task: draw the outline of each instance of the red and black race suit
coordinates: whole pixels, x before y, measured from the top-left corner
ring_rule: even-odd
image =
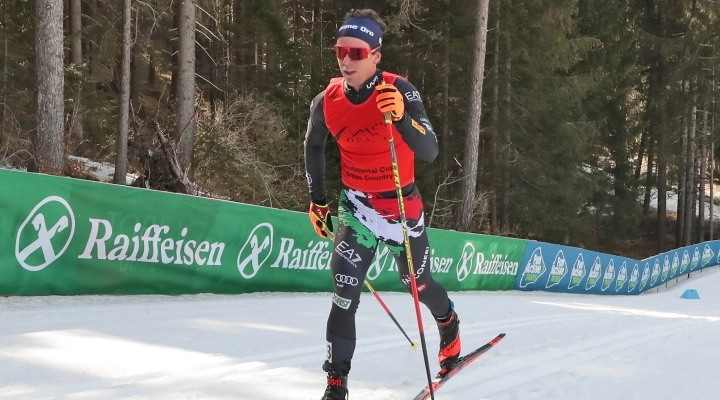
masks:
[[[402,119],[393,123],[392,127],[398,160],[401,185],[405,187],[414,181],[414,156],[426,161],[433,161],[438,152],[438,143],[417,89],[406,80],[396,75],[378,70],[357,92],[345,84],[342,78],[334,78],[325,90],[316,96],[312,102],[305,142],[305,160],[311,200],[319,200],[325,198],[325,147],[328,136],[333,135],[340,151],[342,183],[346,188],[369,192],[393,191],[394,185],[389,141],[390,135],[382,114],[377,108],[375,100],[377,93],[375,86],[383,81],[394,84],[402,94],[405,106],[405,113]]]
[[[430,263],[430,249],[425,225],[422,200],[414,181],[414,156],[429,162],[438,154],[438,143],[417,89],[403,78],[379,70],[357,91],[347,86],[341,78],[332,79],[327,89],[313,99],[305,142],[305,160],[311,200],[316,202],[325,201],[325,147],[328,136],[334,137],[340,152],[343,189],[340,195],[338,207],[338,222],[330,267],[335,283],[332,308],[327,323],[327,361],[334,365],[349,365],[354,353],[356,342],[355,316],[364,280],[380,244],[385,244],[384,251],[392,253],[402,283],[410,291],[410,281],[407,249],[409,246],[418,292],[418,299],[437,317],[447,315],[451,303],[444,287],[432,278]],[[405,107],[405,115],[390,127],[397,154],[406,220],[404,226],[400,223],[398,202],[392,168],[392,160],[389,143],[390,132],[376,104],[376,85],[383,81],[395,85],[402,94]],[[403,229],[407,232],[409,245],[405,246]]]

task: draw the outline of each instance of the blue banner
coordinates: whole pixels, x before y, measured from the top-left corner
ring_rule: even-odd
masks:
[[[532,241],[528,242],[525,255],[516,279],[515,289],[530,291],[537,290],[567,293],[614,295],[638,294],[661,285],[678,276],[710,267],[720,265],[720,240],[717,240],[677,249],[642,260],[636,260],[620,256],[611,255],[578,248]]]

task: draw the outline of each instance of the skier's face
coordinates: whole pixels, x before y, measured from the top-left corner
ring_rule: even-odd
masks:
[[[350,53],[346,51],[342,51],[337,55],[339,68],[347,84],[356,90],[376,72],[377,65],[381,58],[381,53],[370,48],[369,44],[359,39],[351,37],[342,37],[337,39],[336,47],[343,48],[350,48],[365,49],[365,51],[356,53],[367,53],[368,57],[354,60]]]

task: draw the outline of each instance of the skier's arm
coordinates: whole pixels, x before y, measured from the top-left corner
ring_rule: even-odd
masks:
[[[438,144],[437,139],[427,115],[419,93],[414,85],[403,79],[397,78],[394,84],[403,96],[403,100],[405,107],[405,112],[402,118],[398,121],[394,122],[395,127],[401,134],[403,139],[418,158],[430,162],[434,160],[438,153]]]
[[[310,107],[310,114],[304,143],[305,149],[305,159],[306,175],[308,182],[310,200],[319,204],[325,202],[325,146],[329,131],[326,125],[323,109],[324,90],[314,98]]]

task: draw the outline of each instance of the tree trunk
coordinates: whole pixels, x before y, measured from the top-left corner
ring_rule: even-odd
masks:
[[[3,40],[4,44],[3,59],[3,68],[2,91],[2,109],[0,119],[0,147],[1,149],[4,145],[6,134],[7,104],[7,88],[8,66],[8,31],[7,27],[8,21],[8,0],[3,0]]]
[[[714,137],[711,133],[709,137],[710,141],[709,157],[710,171],[710,179],[709,177],[710,185],[710,201],[709,224],[709,239],[710,241],[714,240],[714,214],[715,216],[714,207],[714,173],[715,169],[714,152]],[[714,132],[714,122],[712,123],[712,128],[711,132]],[[714,115],[713,117],[713,122],[714,120]]]
[[[500,105],[500,77],[499,73],[500,67],[500,30],[501,2],[498,0],[496,3],[495,28],[495,47],[493,57],[493,97],[494,101],[492,115],[492,152],[493,165],[491,177],[490,217],[491,234],[495,234],[499,231],[498,220],[498,193],[499,191],[497,175],[499,162],[497,162],[501,157],[498,150],[503,147],[499,145],[500,131],[499,111]]]
[[[714,238],[714,190],[714,185],[715,159],[714,155],[715,151],[714,143],[715,129],[715,116],[717,112],[716,103],[716,79],[715,75],[716,71],[715,62],[717,54],[716,53],[717,48],[713,42],[712,51],[713,60],[712,65],[712,80],[711,84],[712,92],[711,102],[712,112],[712,117],[710,121],[710,130],[708,134],[710,143],[709,155],[710,177],[710,201],[709,224],[709,239],[711,242]]]
[[[689,123],[688,115],[684,115],[682,119],[683,132],[681,140],[681,162],[679,172],[678,195],[676,222],[675,246],[680,247],[684,244],[684,235],[685,213],[686,209],[685,204],[687,189],[688,151]],[[687,93],[689,89],[689,81],[684,80],[682,86],[683,93]]]
[[[489,0],[478,0],[478,17],[476,21],[475,33],[474,64],[472,76],[469,126],[466,140],[463,167],[463,173],[460,209],[458,213],[456,227],[457,231],[469,231],[475,211],[475,204],[478,163],[478,149],[480,133],[480,127],[482,108],[482,94],[484,73],[488,18]]]
[[[641,134],[641,139],[636,162],[636,168],[634,174],[636,185],[640,182],[642,174],[642,168],[646,150],[648,145],[648,134],[647,130],[643,130]]]
[[[510,232],[510,182],[511,178],[510,171],[510,165],[512,157],[512,147],[510,133],[512,114],[512,61],[511,54],[512,46],[509,36],[506,41],[505,81],[505,102],[504,100],[505,113],[503,135],[503,146],[501,151],[502,163],[502,191],[501,196],[502,200],[501,215],[501,235],[508,235]]]
[[[650,132],[648,132],[649,139],[649,143],[647,157],[647,166],[645,184],[645,189],[643,205],[643,214],[644,218],[648,218],[650,210],[651,193],[654,186],[654,182],[655,166],[655,140],[654,135]]]
[[[248,54],[247,47],[245,43],[245,38],[242,34],[238,34],[233,49],[235,70],[237,75],[238,89],[242,93],[248,92],[248,83],[249,77],[248,69],[249,69],[247,60]],[[241,32],[244,30],[241,25],[246,16],[246,6],[245,1],[235,0],[234,15],[234,24],[238,26],[237,30]]]
[[[698,243],[703,242],[704,240],[705,203],[706,178],[707,162],[707,141],[709,129],[708,128],[708,110],[709,106],[706,101],[703,107],[703,114],[702,129],[698,137],[700,162],[699,163],[699,171],[698,180],[699,184],[698,213]]]
[[[71,52],[70,61],[78,70],[82,70],[83,59],[82,56],[82,17],[81,0],[70,0],[69,6],[70,14]],[[73,102],[73,106],[70,131],[75,142],[80,143],[84,137],[82,98],[82,80],[78,84],[78,89],[76,97]]]
[[[139,40],[135,39],[131,41],[132,49],[131,47],[130,76],[130,113],[135,115],[138,111],[140,106],[140,101],[139,97],[142,90],[141,73],[142,62],[141,51],[142,46]],[[131,38],[132,40],[132,33]]]
[[[658,252],[665,251],[665,244],[667,231],[666,226],[666,222],[667,218],[666,213],[667,187],[667,164],[665,156],[666,137],[665,132],[660,131],[658,137],[657,166],[657,190],[658,196],[657,219],[658,239],[657,248]]]
[[[442,121],[442,129],[440,138],[441,152],[440,177],[439,182],[444,182],[449,175],[451,170],[449,167],[451,155],[451,132],[449,126],[449,115],[450,109],[449,105],[450,59],[450,48],[451,44],[450,35],[450,23],[449,0],[445,0],[446,8],[444,26],[444,50],[442,68],[442,93],[443,98]],[[443,190],[446,197],[449,193],[449,185],[445,185]]]
[[[667,190],[667,153],[666,149],[667,135],[665,109],[665,99],[661,96],[664,94],[663,85],[663,72],[664,72],[662,56],[657,49],[657,55],[658,75],[659,79],[656,103],[656,112],[652,117],[655,122],[655,133],[657,136],[657,150],[656,154],[657,170],[657,192],[658,196],[657,219],[657,227],[658,237],[657,248],[658,252],[665,251],[667,229],[666,225],[667,217],[666,212]]]
[[[122,51],[120,91],[119,127],[117,137],[117,144],[115,168],[113,182],[116,184],[126,184],[127,162],[127,148],[129,124],[130,102],[131,57],[132,47],[131,26],[132,22],[131,5],[131,0],[123,0],[123,21],[122,44]]]
[[[179,61],[178,57],[180,50],[180,29],[181,31],[180,22],[180,15],[184,0],[177,1],[173,1],[171,5],[173,17],[173,30],[178,32],[177,40],[173,42],[172,46],[171,61],[172,66],[171,69],[170,97],[174,102],[178,91],[178,87]]]
[[[322,0],[312,0],[312,11],[310,25],[310,42],[315,49],[322,49],[321,37],[322,27],[323,29],[321,6]],[[310,57],[310,89],[313,93],[317,90],[316,84],[321,84],[322,80],[322,55],[325,51],[316,51]],[[273,73],[273,68],[272,70],[268,64],[268,72]],[[271,52],[268,52],[268,56],[271,56]]]
[[[658,131],[660,128],[659,123],[659,104],[661,100],[662,87],[661,80],[661,68],[658,54],[655,55],[650,68],[649,86],[648,90],[649,94],[647,102],[646,111],[648,126],[647,137],[649,141],[647,155],[647,164],[644,199],[643,206],[643,215],[646,220],[649,216],[652,187],[654,187],[654,163],[658,159],[656,147],[656,143],[660,135]],[[656,48],[654,51],[659,52]]]
[[[696,162],[695,157],[696,153],[695,146],[695,136],[697,125],[697,107],[696,103],[697,99],[697,94],[693,95],[692,105],[689,117],[690,127],[688,136],[687,155],[688,162],[686,171],[687,177],[686,179],[684,227],[683,234],[683,246],[689,246],[692,242],[692,234],[694,211],[694,206],[693,195],[695,184],[695,174]],[[690,89],[696,91],[696,86]]]
[[[195,132],[195,0],[183,0],[180,5],[179,22],[179,39],[177,92],[176,96],[177,106],[177,117],[176,134],[179,139],[178,152],[178,160],[183,171],[192,179],[193,174],[192,169]]]
[[[710,123],[711,125],[709,133],[710,146],[709,153],[710,175],[710,202],[709,225],[709,239],[710,241],[714,240],[714,205],[715,201],[714,192],[715,180],[714,182],[715,162],[715,156],[714,158],[715,150],[714,144],[715,128],[716,128],[715,121],[716,121],[715,116],[717,112],[715,92],[716,88],[715,73],[715,63],[714,65],[716,47],[713,44],[713,56],[712,79],[712,98],[711,102],[712,108],[712,117]]]
[[[86,56],[88,61],[88,71],[91,76],[95,76],[94,71],[95,66],[98,61],[99,52],[97,48],[100,40],[96,35],[89,34],[87,37],[88,46],[87,44],[87,52]],[[88,14],[89,20],[96,20],[98,13],[98,0],[88,0]]]
[[[36,0],[36,28],[35,47],[36,51],[35,64],[37,91],[36,95],[37,105],[36,120],[37,128],[33,136],[33,149],[34,161],[30,167],[31,171],[61,175],[64,165],[63,139],[64,135],[64,75],[63,44],[63,0]]]

